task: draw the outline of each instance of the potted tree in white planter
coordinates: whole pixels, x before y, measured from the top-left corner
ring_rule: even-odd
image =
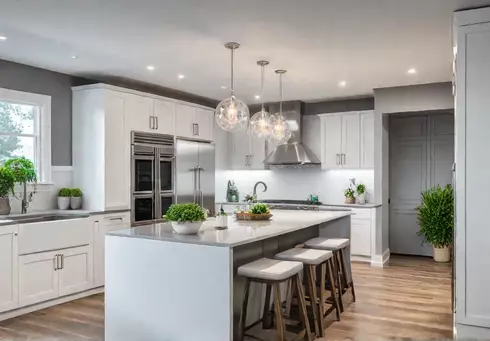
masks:
[[[199,205],[192,203],[187,203],[183,204],[172,204],[166,213],[163,217],[165,220],[171,222],[172,227],[175,232],[179,234],[195,234],[198,232],[206,218],[205,212],[203,210]]]
[[[57,202],[58,209],[63,210],[68,210],[70,206],[71,189],[69,188],[61,188],[58,193]]]
[[[8,168],[0,165],[0,215],[8,215],[11,211],[9,194],[14,195],[14,191],[15,179],[13,172]]]
[[[453,189],[449,184],[442,188],[438,186],[425,190],[422,194],[422,200],[421,205],[417,208],[418,212],[418,221],[420,228],[418,235],[423,236],[426,242],[433,246],[433,257],[436,262],[446,262],[450,261],[450,250],[453,240],[454,206]]]

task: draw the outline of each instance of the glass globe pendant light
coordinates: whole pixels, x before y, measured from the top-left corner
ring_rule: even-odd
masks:
[[[233,131],[240,130],[247,127],[249,118],[249,108],[244,102],[235,97],[234,92],[234,50],[239,48],[240,44],[235,42],[230,42],[225,44],[226,48],[231,50],[231,96],[225,99],[219,103],[215,111],[215,119],[220,128],[226,131]]]
[[[282,76],[288,71],[284,70],[276,70],[275,72],[279,75],[280,83],[280,101],[279,112],[271,116],[270,121],[270,132],[268,140],[279,145],[286,143],[291,137],[292,133],[288,123],[283,116],[282,104],[283,100],[283,89]]]
[[[271,116],[264,108],[264,101],[263,97],[264,85],[264,74],[265,66],[270,62],[262,60],[257,62],[258,65],[261,66],[261,90],[260,94],[261,102],[261,110],[253,115],[250,121],[249,128],[251,132],[255,137],[260,138],[268,137],[270,133],[270,122]]]

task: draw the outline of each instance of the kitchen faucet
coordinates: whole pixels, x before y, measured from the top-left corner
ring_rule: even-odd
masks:
[[[260,184],[262,184],[264,188],[263,191],[264,192],[268,191],[267,190],[267,184],[266,186],[265,182],[260,181],[258,182],[254,185],[253,192],[254,199],[255,198],[257,198],[256,189],[257,191],[257,186]]]
[[[27,194],[27,184],[25,181],[23,184],[23,193],[21,205],[21,214],[26,214],[27,212],[27,208],[29,207],[29,203],[32,199],[33,193],[31,192],[28,197]]]

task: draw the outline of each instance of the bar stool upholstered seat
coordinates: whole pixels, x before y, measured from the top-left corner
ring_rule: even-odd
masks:
[[[283,261],[274,259],[263,258],[244,265],[238,268],[237,273],[241,276],[250,278],[274,281],[281,281],[291,277],[300,272],[303,268],[303,264],[300,262]]]
[[[320,238],[315,238],[311,239],[306,242],[305,241],[305,246],[311,248],[315,249],[328,250],[339,250],[344,248],[348,246],[349,244],[349,239],[337,238],[322,238],[318,237]]]

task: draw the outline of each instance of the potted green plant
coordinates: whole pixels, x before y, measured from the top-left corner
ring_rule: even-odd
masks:
[[[11,211],[9,195],[11,194],[14,195],[14,191],[15,179],[13,172],[8,168],[0,165],[0,215],[8,215]]]
[[[448,262],[450,259],[450,247],[453,241],[454,207],[453,189],[450,184],[442,188],[438,186],[425,190],[422,194],[421,205],[417,208],[418,214],[418,223],[420,227],[418,235],[423,237],[425,241],[433,246],[433,256],[435,261],[440,262]]]
[[[22,213],[26,213],[33,194],[36,193],[37,185],[37,176],[35,167],[32,161],[24,157],[15,157],[5,161],[4,166],[12,171],[15,179],[15,183],[19,183],[23,185],[22,206]],[[32,184],[32,191],[28,195],[27,186],[28,183]]]
[[[82,206],[82,195],[83,195],[82,191],[78,188],[73,188],[72,190],[71,188],[70,207],[73,209],[80,209]]]
[[[344,191],[345,201],[346,204],[355,204],[355,193],[354,189],[353,189],[349,187]]]
[[[66,210],[69,209],[70,205],[70,198],[72,194],[71,195],[72,192],[70,188],[61,188],[58,193],[57,202],[58,209],[62,210]]]
[[[163,217],[166,221],[170,221],[173,229],[176,233],[181,234],[195,234],[198,232],[206,218],[203,209],[199,205],[192,203],[185,203],[181,204],[175,204],[171,205],[167,212]]]
[[[356,187],[357,198],[357,202],[360,204],[365,204],[366,201],[365,196],[366,192],[366,188],[364,184],[358,184]]]

